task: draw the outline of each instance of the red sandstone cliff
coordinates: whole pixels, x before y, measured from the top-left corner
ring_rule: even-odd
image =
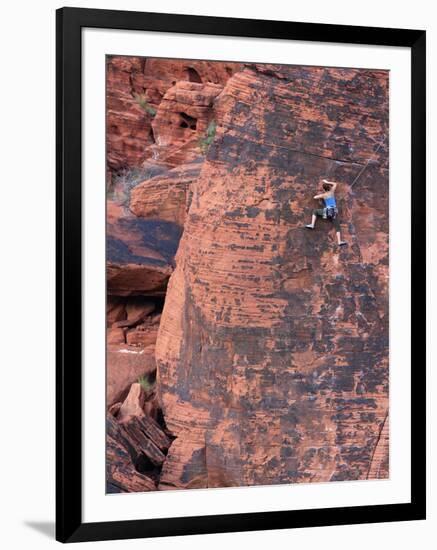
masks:
[[[113,57],[108,60],[108,163],[114,194],[108,205],[108,287],[112,317],[108,328],[113,355],[108,357],[108,371],[113,373],[108,405],[124,399],[140,374],[154,375],[156,353],[159,384],[147,411],[162,409],[160,424],[168,438],[162,447],[115,461],[132,425],[120,430],[109,423],[108,476],[120,490],[147,490],[375,478],[388,477],[388,142],[381,142],[388,126],[388,74],[384,72],[202,62]],[[325,177],[339,181],[341,228],[349,247],[338,250],[330,223],[320,219],[314,233],[302,228],[309,220],[318,181]],[[127,314],[139,295],[153,301],[156,316],[166,298],[158,333],[148,313]],[[139,166],[148,176],[124,195],[117,172]],[[370,157],[374,157],[351,192],[347,188]],[[122,403],[110,409],[117,417]],[[207,134],[212,121],[215,132]]]
[[[192,190],[193,197],[176,259],[176,269],[170,280],[156,348],[160,392],[167,426],[176,437],[162,469],[160,489],[360,479],[387,476],[387,468],[372,469],[372,461],[388,408],[388,218],[387,144],[382,145],[353,192],[347,188],[388,130],[388,75],[383,72],[255,65],[234,74],[215,103],[217,134]],[[320,220],[314,233],[302,228],[308,222],[317,183],[325,176],[343,183],[340,204],[343,234],[350,246],[340,250],[336,245],[330,224]]]
[[[107,389],[107,398],[109,407],[126,396],[132,383],[156,370],[154,354],[158,323],[147,323],[147,317],[134,325],[120,327],[118,323],[129,317],[127,311],[139,296],[151,299],[157,310],[161,309],[168,279],[174,268],[174,259],[191,196],[191,185],[199,175],[204,156],[202,141],[214,116],[213,103],[232,74],[241,68],[242,64],[230,63],[213,64],[201,61],[166,60],[131,57],[109,56],[107,62],[107,151],[108,185],[107,214],[107,268],[108,318]]]
[[[191,141],[193,132],[189,120],[182,118],[184,112],[189,117],[200,118],[198,132],[202,130],[202,119],[215,96],[220,91],[231,75],[243,66],[238,63],[215,63],[192,60],[150,59],[138,57],[118,56],[107,56],[107,161],[110,171],[136,167],[155,155],[166,157],[171,152],[162,148],[163,142],[175,150],[185,143]],[[181,164],[184,159],[180,153],[177,159],[161,159],[175,165]]]

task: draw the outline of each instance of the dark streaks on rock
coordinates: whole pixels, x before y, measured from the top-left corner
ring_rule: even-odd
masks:
[[[255,65],[235,73],[214,104],[218,130],[197,180],[192,184],[193,196],[176,259],[176,269],[170,280],[157,346],[158,379],[166,422],[177,437],[163,468],[160,483],[165,488],[203,487],[357,479],[366,479],[388,403],[387,276],[388,147],[376,149],[388,126],[388,78],[386,72]],[[350,247],[338,250],[330,222],[320,222],[313,233],[305,230],[319,181],[327,176],[340,182],[339,201],[342,230]],[[349,185],[373,154],[375,158],[363,174],[361,184],[348,193]],[[380,467],[378,478],[388,471]]]

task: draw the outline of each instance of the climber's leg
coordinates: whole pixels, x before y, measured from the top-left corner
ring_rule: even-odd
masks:
[[[342,241],[341,236],[340,224],[337,218],[335,218],[332,220],[336,231],[337,243],[339,246],[343,246],[347,244],[347,242],[346,241]]]
[[[340,232],[336,232],[337,240],[338,245],[341,246],[347,245],[347,242],[342,240],[341,239],[341,234]]]
[[[311,224],[305,225],[305,227],[313,230],[316,222],[317,216],[323,216],[323,209],[317,209],[313,211]]]

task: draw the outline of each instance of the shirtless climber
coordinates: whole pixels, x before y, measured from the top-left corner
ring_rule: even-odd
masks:
[[[337,243],[340,246],[347,245],[346,241],[341,241],[340,225],[338,219],[337,220],[338,213],[335,196],[335,191],[337,187],[337,183],[326,180],[323,180],[323,188],[324,192],[316,195],[313,199],[323,199],[325,207],[320,209],[316,209],[313,211],[311,224],[304,226],[309,229],[314,229],[317,217],[319,216],[325,219],[330,219],[334,225],[336,231]]]

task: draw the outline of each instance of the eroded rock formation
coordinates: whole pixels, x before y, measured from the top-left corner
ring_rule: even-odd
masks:
[[[154,155],[170,156],[169,147],[162,151],[160,141],[164,141],[167,135],[169,145],[176,150],[192,137],[191,127],[196,120],[190,122],[189,117],[196,119],[200,117],[199,125],[201,130],[204,116],[208,114],[208,109],[213,99],[232,75],[243,66],[239,63],[215,63],[191,60],[153,59],[124,56],[107,56],[107,162],[111,173],[118,170],[137,167]],[[184,157],[180,151],[176,159],[166,159],[174,165],[180,164]],[[188,151],[191,147],[185,146]]]
[[[388,476],[388,141],[388,72],[113,57],[108,59],[108,299],[108,490],[130,491],[381,478]],[[157,452],[152,461],[127,454],[122,422],[134,399],[169,440],[161,462]],[[341,182],[338,193],[342,234],[350,245],[339,250],[329,221],[320,220],[313,233],[303,228],[316,204],[312,198],[322,177]],[[158,387],[143,399],[136,383],[141,376],[154,384],[157,356]],[[154,310],[147,309],[147,300],[154,300]],[[353,190],[349,185],[361,174]]]
[[[385,72],[253,65],[233,75],[215,103],[217,134],[192,190],[193,197],[176,259],[176,269],[170,280],[156,349],[160,392],[166,424],[176,438],[171,447],[160,478],[160,489],[365,479],[377,474],[371,463],[388,408],[388,147],[382,141],[388,129],[388,78]],[[350,245],[344,249],[337,248],[329,221],[320,220],[314,233],[303,228],[315,204],[312,198],[323,176],[343,183],[340,204],[342,232]],[[370,163],[353,192],[347,188],[371,156],[376,162]]]
[[[155,346],[168,279],[174,268],[174,259],[191,198],[191,185],[199,175],[205,152],[203,141],[209,138],[209,128],[214,117],[213,102],[231,75],[242,66],[236,64],[144,59],[136,57],[109,56],[107,60],[107,168],[107,396],[108,418],[107,441],[107,491],[115,492],[156,490],[162,465],[172,438],[166,429],[155,387],[156,370]],[[155,431],[145,430],[146,426],[155,425]]]

